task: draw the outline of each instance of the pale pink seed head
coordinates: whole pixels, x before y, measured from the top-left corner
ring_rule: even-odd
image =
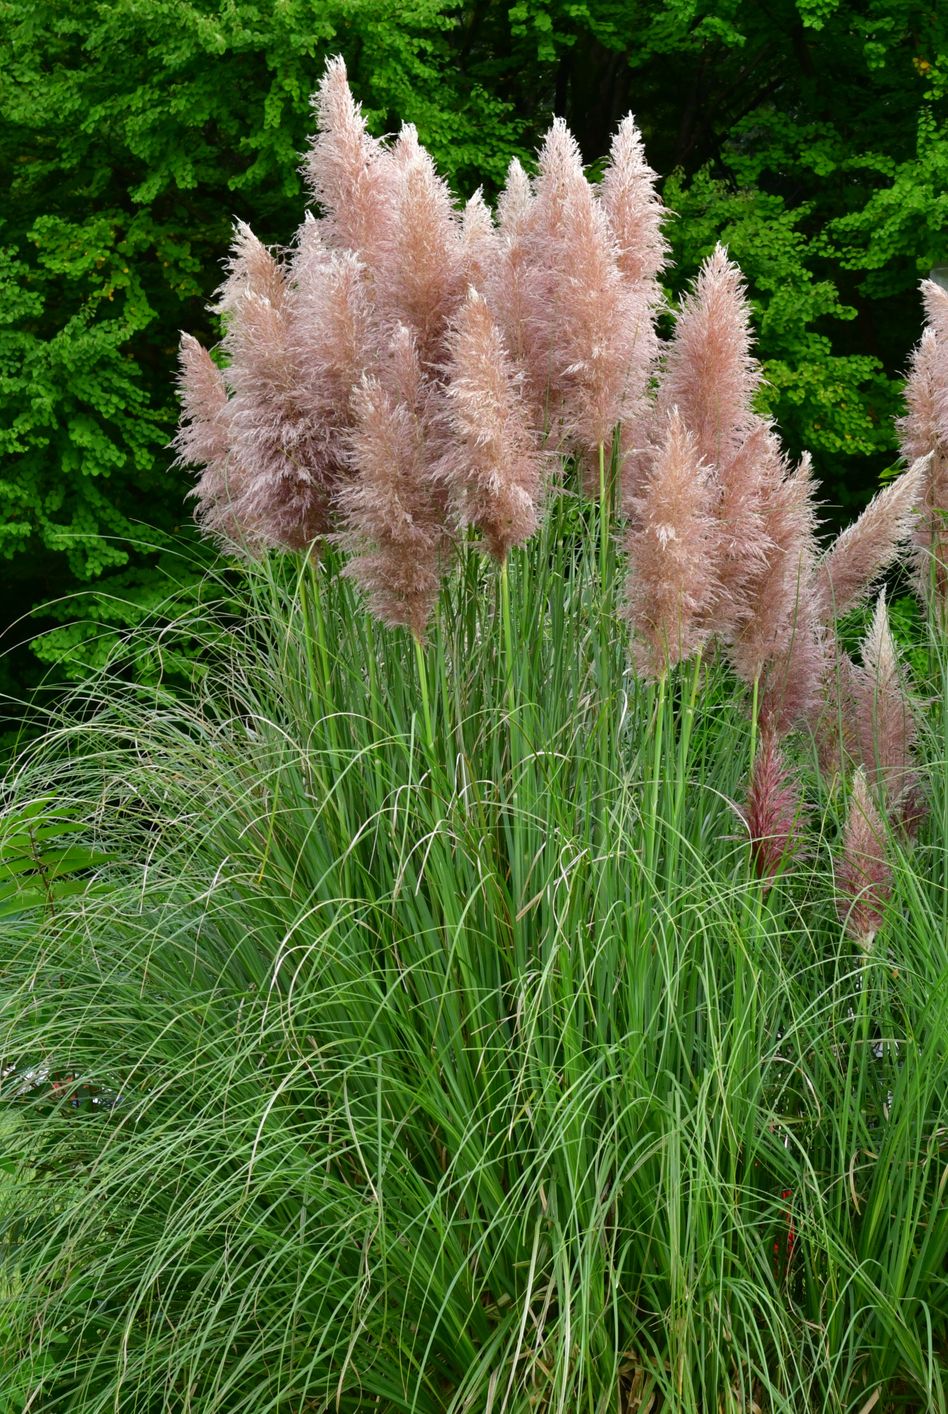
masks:
[[[639,670],[644,677],[661,678],[677,663],[693,655],[708,639],[711,629],[711,616],[718,590],[715,573],[717,532],[712,510],[714,492],[707,466],[699,459],[695,443],[676,410],[669,413],[661,444],[654,447],[640,493],[630,501],[631,521],[624,540],[629,563],[624,612],[633,629],[633,649]]]
[[[894,811],[900,800],[911,792],[916,782],[913,753],[916,731],[913,711],[897,649],[891,630],[883,591],[879,596],[873,619],[862,645],[860,667],[854,670],[854,737],[857,756],[878,793],[890,811]]]
[[[621,122],[614,138],[599,190],[600,199],[609,219],[612,232],[618,248],[620,269],[626,278],[638,282],[655,282],[667,260],[669,246],[662,233],[662,223],[666,213],[655,189],[656,174],[646,161],[642,139],[633,117],[630,113]]]
[[[917,506],[923,497],[928,461],[923,458],[876,495],[855,521],[841,533],[821,558],[818,575],[818,590],[822,612],[829,619],[840,616],[855,607],[871,593],[881,576],[894,562],[915,528],[918,518]]]
[[[742,273],[720,244],[702,265],[692,291],[682,300],[658,392],[658,415],[663,416],[670,407],[677,406],[687,427],[691,430],[701,457],[714,467],[720,468],[742,445],[755,419],[750,405],[760,383],[760,367],[751,354],[750,316]]]
[[[521,379],[504,346],[501,334],[483,297],[471,286],[450,330],[441,419],[446,432],[446,446],[435,475],[447,488],[455,519],[460,526],[472,524],[483,532],[489,552],[502,563],[511,547],[527,540],[536,531],[543,494],[545,468],[537,432],[531,425],[521,390]]]
[[[321,209],[320,225],[328,244],[334,248],[352,250],[372,268],[392,225],[393,170],[391,158],[378,140],[368,134],[361,110],[349,90],[344,60],[339,56],[330,59],[313,101],[317,122],[317,133],[311,141],[304,165],[312,195]]]
[[[886,906],[891,894],[892,872],[887,856],[885,825],[873,798],[865,772],[861,766],[853,775],[848,812],[842,838],[842,851],[837,863],[837,911],[849,937],[868,951],[884,921]]]

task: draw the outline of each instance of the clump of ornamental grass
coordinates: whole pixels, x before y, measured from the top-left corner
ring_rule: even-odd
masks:
[[[371,137],[336,59],[320,84],[307,174],[318,208],[281,254],[240,228],[219,303],[225,332],[218,360],[184,338],[179,456],[200,466],[196,509],[207,531],[237,551],[242,615],[209,619],[203,679],[189,698],[130,686],[108,671],[56,707],[4,786],[0,832],[3,985],[2,1082],[20,1173],[1,1215],[11,1294],[0,1330],[0,1393],[11,1407],[77,1411],[189,1408],[212,1414],[371,1409],[391,1414],[879,1410],[947,1411],[944,1140],[948,1125],[947,652],[936,614],[927,623],[932,697],[917,705],[881,597],[857,665],[838,642],[836,612],[863,604],[928,512],[941,432],[917,387],[905,472],[827,549],[820,542],[810,458],[793,465],[754,402],[760,381],[741,273],[719,246],[704,263],[664,349],[656,338],[662,214],[633,120],[622,122],[600,187],[589,184],[569,130],[555,122],[532,178],[514,162],[495,217],[477,194],[461,210],[410,126],[388,144]],[[924,336],[930,390],[939,377],[937,333]],[[835,714],[836,750],[808,750]]]
[[[3,1207],[8,1286],[0,1390],[20,1406],[76,1411],[191,1405],[210,1414],[326,1408],[419,1411],[614,1409],[618,1403],[666,1410],[860,1408],[877,1390],[921,1411],[946,1407],[938,1343],[948,1231],[940,1201],[948,1071],[941,886],[923,862],[946,845],[938,798],[914,848],[887,838],[886,921],[867,952],[838,922],[830,872],[835,806],[811,805],[810,855],[782,848],[795,828],[779,765],[758,788],[758,883],[731,817],[746,775],[747,725],[722,662],[706,659],[684,752],[670,669],[664,740],[656,759],[654,691],[613,657],[588,652],[604,601],[596,539],[576,546],[561,499],[535,539],[509,558],[512,676],[488,564],[469,546],[456,596],[432,622],[427,648],[430,736],[410,636],[376,628],[333,561],[249,560],[240,572],[243,622],[208,642],[203,688],[188,700],[102,675],[55,711],[4,787],[0,855],[9,869],[53,807],[75,827],[39,901],[5,915],[4,1100],[27,1181]],[[599,749],[600,702],[624,703],[608,761]],[[842,876],[862,920],[883,905],[855,874]],[[923,734],[919,770],[935,758]]]

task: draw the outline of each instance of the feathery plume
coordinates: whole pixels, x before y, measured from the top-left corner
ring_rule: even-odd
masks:
[[[655,282],[666,262],[669,246],[662,233],[662,222],[666,212],[655,190],[656,174],[646,161],[642,139],[632,114],[628,114],[621,122],[612,142],[608,161],[598,191],[617,245],[620,270],[627,279],[638,282]]]
[[[932,281],[924,281],[921,286],[928,324],[913,355],[905,391],[907,413],[897,423],[903,454],[908,462],[927,455],[931,456],[914,537],[913,562],[916,582],[921,598],[944,615],[948,612],[948,293]]]
[[[349,425],[350,396],[368,368],[376,362],[379,336],[366,283],[366,269],[354,252],[332,250],[325,245],[319,224],[309,217],[301,227],[289,271],[290,287],[288,295],[289,335],[299,372],[300,390],[313,419],[322,423],[326,433],[326,457],[340,471],[345,465],[343,430]]]
[[[752,410],[751,402],[760,382],[760,369],[751,352],[750,314],[741,273],[720,245],[704,262],[692,290],[684,296],[667,352],[653,415],[660,421],[674,405],[695,438],[699,453],[712,468],[718,489],[717,515],[721,536],[719,631],[723,640],[733,639],[754,612],[752,584],[759,582],[773,556],[774,545],[767,532],[768,504],[787,476],[785,460],[772,426]]]
[[[825,639],[827,666],[824,681],[825,689],[823,701],[815,715],[814,730],[820,772],[828,779],[834,778],[842,772],[845,763],[855,758],[856,748],[854,724],[856,693],[855,682],[856,666],[840,642],[833,628],[827,626]]]
[[[748,830],[751,855],[757,877],[762,881],[766,893],[782,867],[800,847],[801,797],[799,783],[791,772],[781,749],[778,733],[765,729],[762,733],[749,785],[746,805],[742,813]]]
[[[761,680],[760,719],[763,725],[782,735],[796,727],[813,726],[825,699],[825,683],[830,661],[830,647],[826,630],[817,610],[814,586],[814,560],[811,552],[806,550],[801,557],[798,596],[789,630],[786,649],[767,664]]]
[[[885,827],[870,790],[865,771],[860,766],[853,775],[848,813],[843,834],[842,851],[837,868],[837,911],[848,935],[868,952],[884,920],[885,908],[891,893],[892,871],[886,856]]]
[[[750,407],[760,382],[759,366],[751,354],[750,314],[744,292],[744,279],[737,265],[729,260],[725,249],[719,245],[703,263],[692,291],[684,297],[670,344],[658,396],[657,415],[660,420],[671,406],[677,406],[685,423],[694,436],[700,457],[721,470],[741,447],[758,420]]]
[[[382,144],[367,132],[360,105],[355,103],[348,85],[345,64],[340,55],[327,60],[326,69],[313,100],[317,121],[317,133],[311,140],[304,167],[312,194],[322,211],[320,226],[329,246],[352,250],[373,270],[381,248],[391,228],[393,216],[393,175],[391,159]]]
[[[353,477],[337,494],[346,529],[340,540],[354,554],[343,572],[358,581],[372,611],[388,626],[407,626],[418,640],[422,640],[439,592],[443,556],[449,543],[443,497],[433,485],[429,472],[435,438],[432,411],[432,390],[423,373],[413,332],[403,325],[395,328],[388,356],[378,376],[365,376],[353,396],[354,425],[351,433],[349,454]]]
[[[639,495],[631,501],[632,522],[624,542],[630,564],[624,611],[634,630],[633,648],[639,669],[645,677],[659,678],[702,646],[711,632],[709,615],[717,593],[715,575],[717,529],[712,512],[714,492],[707,465],[698,457],[695,443],[675,408],[668,415],[662,443],[656,448]]]
[[[854,735],[858,758],[889,809],[894,810],[900,800],[912,790],[915,779],[912,754],[915,735],[915,724],[895,643],[891,632],[884,592],[879,595],[873,620],[861,647],[861,667],[854,669]]]
[[[526,240],[530,263],[528,325],[533,351],[529,369],[537,395],[542,387],[549,392],[551,414],[572,446],[584,455],[587,491],[599,495],[598,446],[611,447],[614,429],[622,421],[640,416],[656,351],[653,298],[645,284],[624,280],[619,265],[619,255],[605,211],[584,175],[578,147],[563,121],[556,120],[540,151],[535,203]]]
[[[449,441],[435,475],[447,486],[459,524],[474,524],[484,535],[490,553],[502,563],[511,547],[524,542],[537,528],[543,465],[537,436],[530,426],[518,376],[484,298],[471,286],[449,334],[443,418]]]
[[[229,452],[226,497],[199,505],[199,516],[205,529],[224,538],[235,538],[242,548],[251,552],[270,547],[300,550],[330,529],[330,481],[325,456],[326,431],[322,421],[307,410],[304,383],[291,329],[290,292],[285,270],[242,223],[237,230],[234,253],[217,308],[225,314],[226,331],[222,344],[230,359],[224,376],[231,393],[224,412]]]
[[[774,666],[769,696],[774,710],[781,695],[778,683],[797,693],[803,685],[797,681],[782,683],[781,663],[785,669],[793,657],[796,673],[805,667],[812,671],[804,646],[811,651],[815,647],[811,579],[812,551],[815,528],[814,483],[810,459],[805,454],[796,468],[789,472],[784,460],[767,468],[771,476],[765,485],[766,499],[761,506],[762,536],[768,548],[763,563],[743,587],[742,621],[730,642],[729,657],[736,674],[748,685],[760,680],[766,668]],[[786,709],[781,706],[779,715],[786,715]]]
[[[531,368],[528,352],[531,347],[529,320],[531,305],[529,282],[530,264],[528,252],[528,241],[535,203],[530,179],[516,158],[509,164],[506,185],[497,200],[497,257],[486,272],[484,291],[491,311],[501,330],[507,348],[519,367],[529,373]],[[532,396],[531,404],[537,425],[544,425],[545,383],[538,388],[534,379],[525,384],[525,395]]]
[[[895,561],[901,549],[912,533],[916,519],[916,508],[923,495],[928,461],[926,457],[918,460],[901,476],[875,495],[854,523],[842,531],[821,559],[818,574],[818,592],[822,612],[829,617],[836,617],[849,611],[869,595],[880,577]]]
[[[223,315],[226,323],[228,317],[239,313],[243,298],[249,294],[267,301],[276,308],[282,308],[287,288],[285,272],[270,250],[262,244],[246,222],[236,221],[231,252],[226,263],[227,276],[219,289],[217,303],[212,307],[215,312]]]
[[[465,205],[461,215],[460,244],[461,275],[467,286],[473,286],[482,295],[486,288],[490,271],[499,257],[500,241],[490,210],[483,198],[482,190],[478,188]]]
[[[380,319],[388,325],[403,324],[414,331],[423,366],[438,362],[443,355],[443,340],[446,328],[464,293],[461,228],[447,184],[438,176],[431,158],[419,141],[414,125],[404,125],[391,152],[396,175],[393,218],[383,245],[375,291]]]
[[[203,464],[209,469],[223,462],[228,450],[225,417],[227,391],[223,375],[205,348],[191,335],[182,332],[180,344],[178,386],[182,410],[182,421],[174,441],[181,464]]]
[[[241,536],[232,514],[233,501],[239,496],[240,470],[229,455],[227,389],[223,375],[207,351],[190,334],[182,333],[180,344],[178,390],[182,411],[178,429],[173,444],[177,452],[176,464],[202,467],[196,486],[188,495],[196,500],[196,518],[202,526],[228,543],[239,544]]]

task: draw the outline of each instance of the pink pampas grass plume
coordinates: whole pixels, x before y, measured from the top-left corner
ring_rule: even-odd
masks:
[[[393,214],[393,174],[391,158],[381,143],[368,134],[361,110],[352,97],[343,59],[337,56],[327,61],[325,72],[313,100],[317,121],[317,133],[311,140],[304,166],[310,189],[321,210],[320,227],[329,246],[353,251],[372,268],[391,229]]]
[[[750,316],[742,273],[720,244],[702,265],[693,290],[684,297],[676,321],[659,390],[657,411],[659,419],[674,405],[694,437],[701,458],[719,469],[739,450],[756,420],[750,405],[760,383],[760,368],[751,354]]]
[[[388,356],[377,377],[366,376],[353,395],[354,423],[348,448],[353,479],[339,489],[338,498],[345,525],[341,543],[354,555],[343,572],[355,579],[373,611],[387,626],[406,626],[420,642],[423,638],[439,592],[443,557],[448,546],[444,498],[433,485],[430,472],[437,448],[432,411],[433,392],[423,373],[413,332],[401,325],[394,332]]]
[[[763,562],[743,588],[742,622],[729,643],[729,658],[736,674],[749,685],[760,681],[766,669],[794,657],[796,672],[806,669],[808,679],[816,664],[808,662],[803,643],[813,648],[812,560],[816,517],[812,468],[809,457],[805,455],[794,471],[788,471],[785,462],[770,467],[772,474],[761,508],[761,530],[767,548]],[[770,686],[776,692],[776,680]]]
[[[391,151],[396,175],[393,218],[383,244],[375,292],[380,319],[388,325],[403,324],[414,331],[422,364],[428,366],[441,360],[445,330],[464,295],[462,230],[447,184],[438,176],[431,157],[419,142],[414,125],[405,124]]]
[[[473,286],[481,295],[485,291],[491,270],[500,256],[500,239],[490,210],[483,198],[482,192],[479,188],[466,203],[461,214],[460,245],[461,276],[467,286]]]
[[[182,411],[178,430],[173,442],[177,455],[176,464],[202,467],[195,489],[188,494],[196,500],[196,518],[200,524],[229,543],[240,543],[240,530],[233,518],[232,507],[239,494],[241,478],[240,469],[230,457],[227,418],[227,390],[223,375],[206,350],[191,335],[183,333],[181,337],[178,388]]]
[[[634,629],[633,649],[640,672],[648,678],[662,678],[672,666],[701,649],[711,631],[710,614],[718,592],[715,574],[717,529],[712,510],[714,491],[707,465],[699,459],[695,443],[675,408],[668,414],[663,440],[655,450],[639,495],[631,501],[632,521],[625,540],[629,566],[624,614]]]
[[[548,391],[552,418],[561,426],[568,443],[584,456],[586,489],[591,495],[599,495],[598,447],[611,451],[614,430],[622,420],[640,417],[656,352],[653,292],[643,283],[624,280],[619,264],[619,253],[604,209],[584,175],[578,148],[562,120],[556,120],[541,149],[527,248],[530,258],[528,326],[533,343],[532,376],[537,394],[544,383]]]
[[[868,952],[884,920],[886,905],[891,894],[892,872],[886,856],[886,833],[882,818],[872,797],[865,772],[861,766],[853,775],[848,814],[843,833],[842,852],[837,865],[837,911],[849,937]]]
[[[667,351],[657,395],[655,417],[660,421],[674,405],[695,438],[699,453],[713,470],[718,490],[717,514],[721,536],[719,627],[722,638],[731,640],[754,613],[752,584],[760,579],[771,560],[774,547],[765,522],[774,515],[771,504],[786,475],[785,459],[772,426],[752,410],[752,400],[761,380],[759,366],[751,352],[750,316],[741,272],[720,245],[703,264],[692,290],[684,297]]]
[[[861,667],[854,669],[854,737],[859,760],[890,811],[912,790],[915,779],[913,767],[913,748],[915,737],[915,723],[896,646],[891,632],[884,592],[879,595],[872,623],[861,647]]]
[[[225,416],[227,392],[223,375],[205,348],[191,335],[182,332],[179,357],[180,367],[178,383],[182,412],[181,425],[174,441],[182,463],[205,465],[208,469],[224,461],[228,449]]]
[[[756,874],[768,892],[779,871],[800,848],[801,793],[798,780],[791,773],[781,749],[779,736],[766,728],[762,733],[750,780],[746,803],[742,814],[748,830],[751,855]]]
[[[236,221],[231,252],[227,261],[227,275],[218,292],[218,299],[214,311],[227,317],[239,312],[242,299],[249,294],[267,301],[276,308],[282,308],[287,288],[285,272],[280,263],[258,239],[248,224],[242,221]]]
[[[288,333],[299,374],[299,392],[310,419],[324,430],[324,458],[340,475],[346,468],[345,430],[350,424],[351,393],[376,359],[379,336],[363,264],[353,252],[332,250],[325,245],[319,224],[309,217],[301,227],[289,270]]]
[[[916,583],[921,597],[942,617],[948,616],[948,293],[932,281],[924,281],[921,285],[928,324],[913,355],[905,390],[907,413],[897,423],[903,454],[909,462],[926,455],[931,455],[919,519],[915,529],[913,559]]]
[[[916,508],[924,493],[928,458],[921,458],[896,480],[879,492],[855,521],[839,535],[821,559],[818,574],[818,592],[823,612],[829,617],[837,617],[855,607],[871,592],[881,576],[897,559],[900,551],[911,535],[917,520]]]
[[[527,540],[537,528],[539,506],[542,496],[544,463],[520,388],[521,380],[503,344],[499,330],[483,297],[471,286],[449,334],[443,418],[449,442],[436,474],[446,484],[459,525],[473,524],[483,533],[489,552],[502,564],[510,548]]]
[[[621,272],[630,281],[655,283],[667,260],[669,246],[662,233],[662,222],[666,213],[654,187],[658,176],[645,160],[644,145],[633,117],[630,113],[621,122],[612,142],[609,157],[598,192],[618,248],[618,259]]]
[[[300,550],[330,528],[329,500],[331,480],[326,463],[325,428],[306,406],[306,395],[291,326],[290,289],[285,270],[245,225],[239,224],[227,279],[222,287],[218,309],[224,314],[226,327],[223,346],[230,359],[224,377],[231,395],[219,415],[227,436],[227,479],[215,478],[216,497],[199,496],[198,518],[206,530],[252,553],[271,547]]]
[[[491,311],[501,330],[506,347],[518,365],[529,375],[532,367],[529,355],[532,345],[530,322],[531,308],[529,239],[535,202],[530,179],[517,159],[513,159],[508,168],[506,184],[497,201],[497,256],[485,272],[484,291]],[[533,420],[541,427],[545,422],[545,382],[529,379],[525,384],[525,394],[532,396]]]

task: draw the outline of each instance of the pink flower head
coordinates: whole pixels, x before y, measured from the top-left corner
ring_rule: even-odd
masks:
[[[437,446],[432,387],[423,373],[413,332],[401,325],[394,332],[390,348],[377,376],[365,376],[353,396],[354,423],[349,444],[352,480],[339,489],[339,502],[345,526],[342,542],[353,554],[344,572],[358,582],[373,612],[388,626],[405,625],[419,640],[423,638],[438,596],[444,556],[449,544],[443,495],[433,483],[430,472]]]
[[[329,60],[313,101],[318,125],[304,164],[312,194],[321,209],[321,229],[330,247],[353,251],[373,269],[381,248],[391,231],[393,218],[393,173],[391,159],[382,144],[368,133],[359,105],[354,101],[348,85],[345,64],[340,55]]]
[[[445,377],[443,422],[447,433],[447,446],[436,473],[446,485],[459,523],[476,525],[484,535],[490,553],[503,562],[511,546],[522,543],[535,532],[542,493],[544,465],[536,431],[530,426],[528,409],[521,394],[520,379],[484,299],[471,287],[448,336],[449,358]]]
[[[916,784],[913,762],[913,748],[916,731],[914,719],[896,646],[891,631],[883,592],[879,597],[872,623],[862,645],[862,665],[854,670],[854,731],[856,751],[869,779],[875,783],[881,799],[893,810]]]
[[[871,948],[875,935],[883,924],[886,905],[891,894],[892,872],[886,854],[886,834],[884,824],[872,796],[864,770],[860,766],[853,777],[848,813],[843,834],[842,853],[837,866],[837,911],[848,935],[866,950]]]
[[[383,243],[375,291],[380,320],[389,327],[401,322],[414,332],[423,366],[437,362],[443,355],[445,331],[464,294],[462,228],[447,184],[439,177],[429,154],[420,143],[414,126],[406,123],[399,134],[391,154],[396,174],[393,217]]]
[[[904,457],[911,462],[926,456],[930,457],[914,538],[914,565],[916,582],[922,597],[941,616],[948,616],[948,293],[932,281],[923,281],[922,289],[928,324],[914,353],[906,385],[907,414],[897,422]]]
[[[614,138],[599,190],[599,195],[617,245],[620,270],[627,280],[638,282],[655,282],[666,262],[669,246],[662,233],[662,223],[666,213],[655,189],[656,174],[646,161],[642,139],[632,115],[628,114],[621,122]]]
[[[629,559],[625,614],[633,626],[635,657],[643,676],[659,678],[681,660],[696,652],[710,636],[710,614],[718,589],[715,575],[717,530],[712,511],[714,491],[707,466],[699,458],[693,439],[675,409],[669,413],[661,444],[656,447],[639,495],[631,500],[632,520],[624,543]]]
[[[781,749],[778,734],[766,728],[762,733],[750,781],[744,816],[748,831],[752,858],[757,875],[768,889],[782,867],[800,846],[801,801],[799,783],[791,774]]]

